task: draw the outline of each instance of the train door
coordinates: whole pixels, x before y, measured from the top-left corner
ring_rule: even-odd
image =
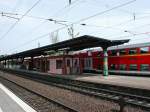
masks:
[[[42,58],[41,61],[40,65],[41,63],[41,72],[45,72],[45,66],[46,64],[44,58]]]
[[[77,74],[80,73],[80,67],[79,62],[79,58],[73,58],[73,63],[72,68],[73,66],[72,72],[73,74]]]
[[[67,74],[71,74],[72,72],[72,58],[66,58],[66,72]]]
[[[88,70],[93,68],[92,65],[93,65],[92,62],[92,58],[90,57],[86,58],[84,60],[84,69]]]

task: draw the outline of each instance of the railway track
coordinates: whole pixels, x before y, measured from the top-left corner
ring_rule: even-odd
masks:
[[[26,99],[30,99],[29,100],[25,102],[30,103],[31,103],[30,105],[38,105],[38,107],[37,107],[39,112],[61,112],[59,111],[64,112],[79,112],[78,110],[74,109],[71,107],[53,99],[51,99],[45,96],[38,93],[37,92],[27,88],[18,84],[3,77],[0,77],[0,81],[13,92],[15,92],[19,97],[20,95],[18,94],[24,94],[20,96],[28,97],[30,97]],[[35,108],[33,106],[31,107]],[[17,92],[20,91],[19,93]]]
[[[81,93],[82,94],[84,94],[96,97],[102,99],[107,99],[105,100],[113,101],[119,104],[120,106],[120,112],[123,112],[125,106],[127,105],[136,106],[134,107],[139,107],[145,110],[150,111],[150,99],[149,97],[145,97],[136,95],[129,94],[121,92],[115,91],[104,89],[97,88],[84,86],[79,84],[80,83],[74,84],[69,83],[67,84],[57,83],[41,80],[37,79],[33,79],[29,77],[27,78],[29,79],[40,82],[46,84],[53,86],[54,86],[65,89]]]
[[[93,96],[97,98],[104,99],[111,101],[113,101],[119,104],[120,106],[120,112],[123,112],[124,108],[129,105],[132,106],[137,107],[143,109],[147,111],[150,111],[150,98],[148,97],[144,97],[142,96],[129,94],[121,92],[115,91],[104,89],[97,88],[93,87],[88,87],[79,83],[79,82],[77,83],[73,82],[73,84],[70,80],[68,83],[61,83],[64,81],[56,83],[56,81],[53,82],[47,81],[42,78],[39,78],[37,75],[37,79],[34,75],[34,79],[32,75],[30,78],[30,75],[26,76],[18,75],[25,78],[26,78],[43,83],[49,85],[54,86],[65,89],[81,93],[81,94],[85,94],[91,96]]]
[[[114,91],[104,89],[89,87],[80,85],[70,84],[66,85],[54,83],[47,83],[54,86],[59,87],[66,89],[71,90],[82,93],[83,94],[91,95],[97,97],[97,98],[101,98],[113,101],[119,103],[120,107],[120,108],[124,108],[126,104],[127,105],[128,105],[140,107],[146,110],[150,111],[150,98],[141,96],[133,95],[125,93]]]

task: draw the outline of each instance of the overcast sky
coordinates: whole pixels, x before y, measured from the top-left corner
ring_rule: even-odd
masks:
[[[41,0],[34,8],[33,5],[39,0],[0,0],[0,13],[1,11],[0,20],[0,55],[5,54],[9,54],[18,52],[38,47],[38,42],[42,46],[52,43],[51,38],[52,32],[54,32],[58,29],[70,24],[75,23],[73,26],[74,30],[74,34],[79,36],[84,35],[91,35],[96,36],[101,38],[112,39],[132,39],[128,44],[139,43],[150,42],[150,20],[149,22],[150,16],[150,0],[90,0],[72,0],[72,4],[69,6],[69,0]],[[71,38],[68,34],[67,28],[58,30],[59,41],[62,41]],[[85,20],[82,19],[95,15],[95,14],[99,14],[98,15]],[[45,20],[50,19],[57,20],[57,23],[51,21]],[[19,21],[14,18],[21,18]],[[65,24],[67,25],[61,25],[60,23]],[[12,28],[11,28],[13,24],[15,26]],[[15,14],[21,14],[19,15],[13,15]],[[30,11],[28,10],[33,7]],[[3,13],[4,16],[2,16],[2,11]],[[123,3],[124,5],[120,7]],[[25,16],[21,16],[25,14]],[[60,22],[65,21],[67,22]],[[83,25],[80,24],[87,24]]]

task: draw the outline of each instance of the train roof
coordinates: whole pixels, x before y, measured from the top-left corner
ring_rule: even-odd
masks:
[[[136,44],[124,45],[113,46],[108,48],[108,50],[116,50],[130,48],[137,48],[146,47],[150,47],[150,42],[146,42],[148,43],[140,43]],[[96,51],[103,51],[102,48],[101,48],[97,47],[99,48],[87,49],[86,49],[82,51],[78,51],[78,52],[82,52],[83,53],[89,51],[91,52]],[[76,51],[76,53],[77,53],[77,52]]]
[[[121,49],[132,48],[136,48],[140,47],[138,48],[142,47],[146,47],[150,46],[150,42],[146,42],[148,43],[141,43],[128,45],[121,45],[109,47],[108,50],[112,50]]]

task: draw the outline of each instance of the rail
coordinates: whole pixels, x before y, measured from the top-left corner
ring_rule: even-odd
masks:
[[[49,80],[45,80],[44,75],[43,76],[36,74],[37,75],[32,75],[36,73],[32,72],[34,73],[27,72],[28,75],[18,75],[20,76],[28,78],[32,80],[34,80],[43,83],[58,87],[71,90],[72,91],[80,92],[80,93],[94,96],[100,98],[107,99],[105,100],[110,100],[116,102],[120,105],[120,112],[123,112],[123,110],[126,105],[130,105],[139,107],[144,109],[150,111],[150,99],[149,97],[145,97],[137,95],[128,94],[123,92],[114,91],[107,89],[96,88],[92,87],[88,87],[83,85],[79,82],[75,83],[75,82],[68,79],[68,81],[68,82],[66,81],[67,79],[63,80],[64,79],[60,79],[57,81],[56,82],[57,78],[52,82]],[[19,71],[16,72],[19,73]]]
[[[1,78],[10,82],[20,87],[21,88],[22,88],[32,93],[33,94],[34,94],[42,98],[46,99],[46,100],[55,104],[69,111],[70,112],[80,112],[78,110],[74,109],[71,107],[67,105],[64,105],[64,104],[60,102],[49,98],[34,91],[27,88],[16,83],[5,78],[0,76],[0,78]]]

